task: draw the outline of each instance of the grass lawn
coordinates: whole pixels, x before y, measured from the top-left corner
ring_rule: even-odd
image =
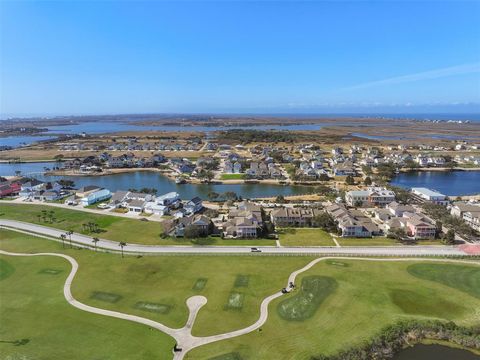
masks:
[[[178,245],[204,245],[227,246],[276,246],[276,243],[274,239],[223,239],[217,236],[208,236],[208,237],[192,239],[178,238],[171,238],[171,244]]]
[[[434,264],[423,262],[376,262],[337,259],[322,261],[297,278],[297,290],[274,301],[269,307],[269,319],[260,331],[195,349],[185,359],[279,359],[306,360],[317,354],[330,354],[367,340],[385,326],[402,319],[429,318],[451,320],[463,325],[480,324],[480,303],[478,269],[468,265]],[[81,301],[96,306],[152,318],[173,327],[183,325],[187,317],[186,298],[196,294],[206,295],[208,302],[200,311],[193,329],[194,335],[203,336],[237,329],[252,324],[258,316],[260,302],[267,296],[283,287],[289,274],[309,262],[311,257],[215,256],[152,256],[138,257],[99,253],[87,250],[62,249],[61,244],[0,229],[0,249],[20,252],[64,252],[76,258],[81,267],[72,285],[73,294]],[[147,327],[144,335],[133,332],[143,330],[134,324],[93,316],[79,311],[78,328],[70,322],[69,310],[78,311],[62,302],[61,288],[68,269],[66,262],[56,258],[18,258],[0,256],[15,268],[0,264],[0,283],[2,295],[14,299],[7,314],[9,322],[1,324],[2,339],[32,339],[27,345],[17,347],[0,342],[0,352],[4,346],[11,351],[28,351],[38,357],[54,347],[64,359],[66,352],[82,358],[90,358],[89,349],[103,352],[94,358],[134,359],[147,353],[153,358],[168,358],[165,352],[153,357],[171,344],[160,332],[152,332],[159,343],[153,342]],[[110,331],[94,322],[96,318],[106,323],[116,321]],[[137,342],[143,346],[135,356],[130,354]],[[30,297],[35,297],[35,307],[30,314]],[[47,324],[36,326],[34,315]],[[86,337],[92,341],[88,346],[80,346]],[[92,325],[100,334],[81,327]],[[41,305],[58,302],[58,307]],[[115,355],[103,357],[104,350]],[[131,336],[138,342],[126,341]]]
[[[348,238],[338,237],[337,240],[341,246],[399,246],[403,244],[396,240],[385,237],[361,238]],[[442,245],[441,240],[420,240],[414,245]]]
[[[332,239],[330,235],[325,231],[321,229],[315,228],[284,228],[278,230],[280,243],[284,246],[336,246]]]
[[[65,230],[72,230],[75,232],[98,237],[115,241],[124,241],[128,243],[134,243],[155,245],[215,245],[228,246],[235,245],[258,246],[275,246],[275,241],[268,239],[222,239],[219,237],[211,237],[195,239],[173,238],[162,238],[160,235],[162,231],[162,226],[160,222],[146,221],[142,221],[138,219],[132,219],[115,216],[90,213],[81,211],[41,205],[16,204],[0,203],[0,218],[23,221]],[[50,211],[54,211],[55,221],[51,223],[48,218],[46,222],[37,216],[41,214],[42,210]],[[88,229],[84,229],[82,225],[89,222],[93,222],[97,223],[101,231],[98,233],[91,233]]]
[[[157,222],[150,222],[133,219],[84,212],[76,210],[72,210],[55,207],[39,205],[17,204],[6,204],[0,203],[0,217],[2,218],[23,221],[52,227],[65,230],[72,230],[75,232],[99,237],[116,241],[124,241],[128,243],[159,244],[163,243],[160,235],[162,229],[161,224]],[[41,215],[42,210],[53,211],[56,220],[50,224],[49,219],[45,222],[37,215]],[[96,222],[101,232],[97,234],[91,233],[81,225],[89,222]]]
[[[348,238],[338,237],[337,239],[338,243],[342,246],[395,246],[402,245],[401,243],[393,239],[390,239],[386,237],[361,238]]]
[[[245,179],[245,174],[221,174],[220,180],[241,180]]]

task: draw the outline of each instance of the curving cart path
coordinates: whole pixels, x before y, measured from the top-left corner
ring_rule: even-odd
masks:
[[[71,286],[74,278],[80,266],[73,257],[64,254],[56,253],[36,253],[32,254],[24,253],[14,253],[0,250],[0,254],[11,256],[24,256],[28,257],[37,256],[54,256],[64,258],[71,264],[72,268],[65,282],[63,290],[65,299],[73,306],[81,310],[96,314],[127,320],[143,324],[161,331],[173,337],[177,343],[177,347],[182,351],[173,351],[173,360],[179,360],[183,359],[186,353],[194,348],[211,343],[247,334],[261,327],[266,321],[268,317],[268,306],[271,301],[284,295],[281,291],[275,293],[265,298],[260,305],[260,315],[257,321],[248,327],[230,332],[206,337],[198,337],[191,334],[192,328],[199,310],[207,303],[207,299],[202,296],[194,296],[187,299],[186,304],[189,310],[189,317],[184,327],[175,329],[158,322],[138,316],[99,308],[87,305],[75,299],[71,292]],[[480,265],[478,261],[442,259],[417,259],[411,258],[387,259],[352,257],[322,257],[313,260],[302,268],[291,273],[288,279],[287,288],[287,292],[291,291],[290,283],[295,283],[296,277],[300,274],[308,270],[321,261],[329,259],[335,259],[369,261],[421,261],[444,262],[464,263],[472,265]]]

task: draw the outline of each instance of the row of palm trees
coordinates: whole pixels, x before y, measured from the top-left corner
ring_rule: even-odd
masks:
[[[85,231],[88,230],[90,233],[95,232],[99,232],[99,228],[97,223],[93,222],[90,222],[82,224],[82,228],[84,232]]]
[[[37,214],[38,222],[42,222],[40,221],[43,220],[43,222],[47,222],[47,218],[51,224],[52,223],[56,221],[55,212],[52,210],[48,211],[46,210],[42,210],[40,214]]]
[[[64,249],[65,247],[65,241],[67,238],[68,236],[69,240],[70,248],[72,248],[72,238],[73,232],[74,231],[70,230],[65,233],[60,235],[61,241],[62,239],[62,245]],[[123,248],[128,245],[127,244],[126,242],[119,242],[119,246],[121,247],[121,251],[122,259],[124,256]],[[99,238],[95,237],[92,238],[92,242],[94,245],[95,251],[97,251],[97,244],[100,240]]]

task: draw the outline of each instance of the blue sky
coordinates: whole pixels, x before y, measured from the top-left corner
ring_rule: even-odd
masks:
[[[4,115],[31,115],[176,112],[293,112],[297,113],[368,112],[480,112],[480,3],[455,1],[398,2],[394,1],[252,2],[159,2],[121,1],[84,2],[4,1],[0,3],[0,86],[0,112]]]

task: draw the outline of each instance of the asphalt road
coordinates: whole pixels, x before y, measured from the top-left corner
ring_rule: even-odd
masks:
[[[257,246],[264,254],[293,255],[297,254],[312,255],[333,255],[382,256],[426,256],[459,255],[470,255],[457,246],[395,246],[373,247],[289,247]],[[125,253],[163,254],[168,253],[199,254],[234,254],[251,253],[250,247],[246,246],[183,246],[145,245],[128,243],[124,248]],[[49,227],[13,220],[0,219],[0,226],[8,228],[12,228],[43,235],[59,239],[61,234],[65,234],[65,231],[60,230]],[[98,248],[115,251],[120,251],[119,242],[123,240],[118,238],[118,242],[102,239],[97,244]],[[73,242],[88,246],[93,246],[92,237],[75,233],[71,237]],[[68,243],[69,239],[68,236],[66,242]]]

